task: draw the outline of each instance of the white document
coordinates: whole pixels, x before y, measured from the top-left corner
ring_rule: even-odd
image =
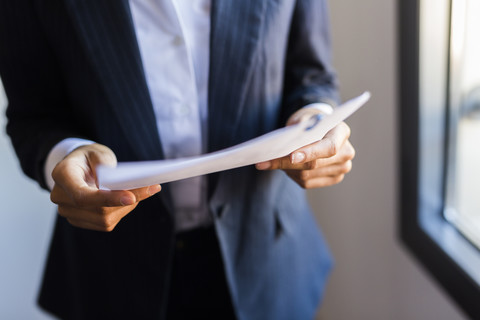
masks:
[[[294,125],[278,129],[248,141],[223,150],[199,156],[169,160],[129,162],[118,163],[117,167],[99,166],[96,171],[100,188],[114,190],[125,190],[169,182],[258,163],[285,156],[302,147],[322,139],[326,133],[344,120],[368,101],[371,93],[366,92],[361,95],[339,106],[329,115],[314,115],[309,119]]]

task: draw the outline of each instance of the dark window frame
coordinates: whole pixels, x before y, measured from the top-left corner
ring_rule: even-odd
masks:
[[[420,208],[420,162],[420,93],[419,72],[420,6],[420,0],[398,0],[399,54],[399,106],[398,110],[400,159],[399,177],[400,185],[400,200],[399,231],[400,237],[406,247],[467,315],[473,319],[480,319],[480,288],[479,284],[455,257],[451,255],[440,238],[446,229],[449,234],[449,241],[452,236],[464,246],[472,245],[459,233],[443,218],[443,212],[435,212],[433,221],[425,221]],[[448,100],[448,90],[446,90],[446,100]]]

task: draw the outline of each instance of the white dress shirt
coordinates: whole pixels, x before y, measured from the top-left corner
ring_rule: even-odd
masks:
[[[130,6],[146,79],[156,118],[157,127],[166,159],[198,155],[206,151],[206,138],[208,114],[208,83],[210,31],[210,0],[129,0]],[[175,211],[176,230],[181,231],[212,223],[208,210],[206,195],[206,177],[196,177],[170,183]],[[94,142],[86,140],[72,138],[63,140],[52,149],[47,158],[45,169],[45,174],[48,186],[52,189],[54,184],[51,174],[56,164],[77,147]],[[326,113],[332,108],[328,105],[320,104],[306,106],[317,108]]]
[[[175,158],[192,156],[202,154],[205,150],[207,120],[208,116],[208,84],[210,29],[210,0],[130,0],[130,6],[147,82],[154,109],[165,158]],[[211,223],[206,200],[206,177],[197,177],[170,183],[171,192],[173,200],[177,230],[185,230]]]

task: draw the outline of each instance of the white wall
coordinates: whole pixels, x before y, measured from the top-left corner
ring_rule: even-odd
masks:
[[[342,99],[348,99],[368,89],[373,93],[371,101],[348,121],[352,129],[352,140],[357,152],[353,170],[341,184],[332,188],[310,192],[311,202],[336,259],[336,265],[328,287],[326,297],[318,318],[324,320],[458,320],[466,318],[399,242],[397,232],[398,177],[396,173],[398,164],[396,110],[397,106],[396,41],[396,0],[330,0],[332,17],[335,63],[341,82]]]

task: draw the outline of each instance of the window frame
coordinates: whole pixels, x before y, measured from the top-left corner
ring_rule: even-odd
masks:
[[[468,316],[477,319],[480,315],[480,270],[468,270],[469,265],[477,266],[480,262],[480,252],[467,240],[447,221],[443,217],[443,211],[444,203],[438,203],[442,210],[426,214],[421,204],[420,175],[421,138],[420,87],[420,0],[398,0],[398,26],[399,62],[398,66],[399,82],[399,105],[398,109],[400,162],[399,171],[400,192],[399,211],[399,236],[404,245]],[[445,199],[445,188],[443,192],[440,199]],[[448,101],[448,90],[446,90],[445,100]],[[445,182],[445,169],[441,181]],[[445,162],[446,151],[443,159],[437,159]],[[448,123],[448,115],[444,124]],[[445,142],[443,148],[448,149]]]

